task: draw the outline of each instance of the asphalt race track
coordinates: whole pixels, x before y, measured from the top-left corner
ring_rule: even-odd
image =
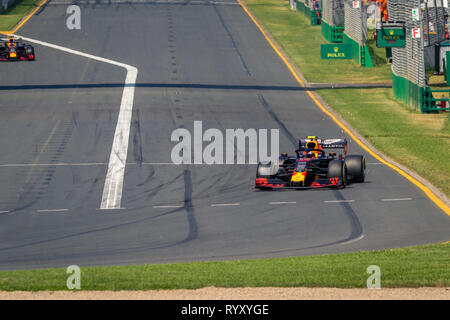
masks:
[[[192,130],[194,120],[203,120],[203,129],[280,129],[280,151],[293,152],[295,139],[314,134],[324,138],[345,137],[344,133],[314,105],[238,3],[232,0],[208,1],[75,1],[81,8],[81,30],[67,30],[66,25],[66,9],[73,1],[54,0],[24,25],[17,34],[125,64],[138,68],[120,210],[99,210],[127,72],[118,66],[36,44],[36,62],[0,63],[0,270],[52,267],[161,263],[183,261],[224,260],[320,254],[408,246],[449,240],[450,218],[425,196],[423,192],[398,174],[367,154],[367,182],[339,190],[263,192],[253,191],[256,165],[172,165],[170,156],[174,143],[169,140],[174,129],[182,127]],[[349,153],[365,153],[350,138]]]

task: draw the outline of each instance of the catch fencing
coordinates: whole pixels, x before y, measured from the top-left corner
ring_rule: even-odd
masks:
[[[328,25],[333,26],[343,26],[344,24],[345,19],[344,14],[344,0],[322,0],[322,15],[323,19]]]
[[[441,0],[388,0],[388,5],[389,21],[396,22],[404,22],[406,38],[406,44],[404,48],[392,48],[392,54],[393,88],[395,97],[416,108],[417,111],[427,112],[436,106],[430,104],[430,99],[432,99],[432,92],[428,86],[427,73],[427,69],[434,69],[439,66],[439,60],[441,59],[437,45],[446,38],[446,33],[444,21],[444,16],[448,8],[444,8],[445,1]],[[414,8],[416,13],[412,13]]]
[[[322,13],[323,19],[330,27],[341,26],[345,26],[345,33],[353,40],[361,44],[365,44],[368,36],[367,17],[367,12],[368,2],[364,1],[340,0],[322,0],[322,6],[323,8]],[[358,2],[358,6],[355,6],[355,2]]]
[[[350,38],[362,45],[366,43],[368,37],[367,18],[367,5],[365,1],[360,1],[344,0],[345,23],[344,21],[345,32]],[[355,1],[359,3],[358,7],[354,6]]]
[[[344,19],[344,0],[322,0],[322,18],[321,29],[323,37],[328,41],[332,43],[343,43]]]

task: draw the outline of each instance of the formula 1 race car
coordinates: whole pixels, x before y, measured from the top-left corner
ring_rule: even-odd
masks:
[[[366,165],[364,156],[360,155],[347,155],[347,141],[344,139],[329,139],[321,140],[314,136],[309,136],[305,139],[299,140],[299,147],[296,151],[296,156],[288,156],[285,152],[280,155],[278,163],[268,162],[258,164],[255,183],[255,188],[263,190],[286,189],[299,189],[322,188],[328,187],[337,188],[345,188],[348,183],[364,182],[365,178]],[[338,156],[336,152],[324,152],[331,149],[341,152]]]
[[[29,60],[35,60],[35,56],[34,49],[31,45],[27,45],[23,43],[21,39],[16,39],[12,36],[7,39],[1,39],[0,44],[0,61],[6,61]]]

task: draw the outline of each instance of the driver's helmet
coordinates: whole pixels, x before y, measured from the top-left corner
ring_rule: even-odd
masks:
[[[11,36],[8,40],[8,46],[15,46],[15,42],[16,43],[14,38],[12,37]]]

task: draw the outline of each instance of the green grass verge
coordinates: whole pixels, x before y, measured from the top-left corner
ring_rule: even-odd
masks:
[[[320,44],[327,43],[322,36],[320,26],[311,26],[308,19],[298,12],[292,11],[286,1],[272,0],[245,0],[248,6],[263,24],[267,30],[288,55],[309,82],[330,83],[388,83],[392,82],[392,78],[390,69],[390,65],[384,64],[381,51],[370,42],[368,44],[371,51],[376,53],[376,58],[374,62],[379,64],[372,68],[362,68],[352,60],[322,60],[320,57]]]
[[[135,266],[99,267],[81,268],[81,290],[139,290],[162,289],[192,289],[210,286],[223,287],[315,287],[364,288],[368,277],[366,270],[369,265],[378,265],[381,270],[381,287],[450,287],[450,244],[435,244],[405,248],[330,255],[240,261],[185,263]],[[54,290],[67,290],[66,283],[68,275],[65,269],[44,269],[25,271],[0,271],[0,290],[6,291],[19,290],[29,291]]]
[[[9,31],[25,16],[43,0],[18,0],[14,5],[9,8],[5,14],[0,14],[0,31]]]

